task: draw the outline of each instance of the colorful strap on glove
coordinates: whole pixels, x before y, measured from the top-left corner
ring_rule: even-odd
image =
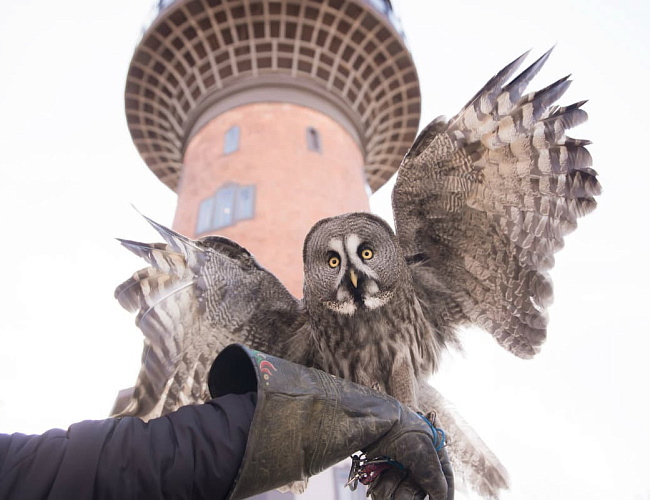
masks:
[[[363,455],[352,455],[352,464],[349,475],[348,481],[345,486],[350,488],[351,491],[355,491],[359,482],[364,485],[369,485],[381,475],[385,471],[392,467],[396,467],[402,471],[405,467],[398,462],[388,457],[379,457],[372,459],[368,459]]]
[[[440,451],[446,444],[446,435],[444,431],[440,428],[435,427],[436,416],[435,412],[429,412],[426,416],[422,414],[418,413],[418,416],[427,423],[431,430],[433,434],[434,442],[434,446],[436,451]]]
[[[358,454],[351,457],[352,463],[346,487],[349,487],[351,491],[355,491],[359,482],[364,485],[368,485],[375,481],[382,473],[392,467],[396,467],[402,471],[405,467],[398,462],[388,457],[377,457],[369,460],[365,455]],[[432,412],[425,415],[417,413],[420,418],[425,421],[432,431],[435,450],[440,451],[446,444],[446,434],[442,429],[435,427],[436,414]]]

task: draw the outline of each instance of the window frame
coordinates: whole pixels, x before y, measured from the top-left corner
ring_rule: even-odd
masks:
[[[256,184],[241,185],[231,182],[226,182],[218,187],[211,195],[200,201],[196,220],[195,233],[197,235],[213,232],[236,225],[237,223],[255,218],[256,192]]]

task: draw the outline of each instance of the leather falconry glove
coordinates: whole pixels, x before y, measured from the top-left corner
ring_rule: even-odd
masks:
[[[417,482],[409,475],[408,471],[399,469],[395,467],[391,467],[390,469],[385,471],[375,480],[370,485],[368,489],[368,494],[375,500],[423,500],[427,494]],[[447,500],[453,500],[454,496],[454,478],[450,460],[444,447],[438,451],[440,463],[448,485]]]
[[[446,500],[454,482],[449,483],[434,445],[437,441],[430,426],[418,415],[391,397],[322,372],[283,360],[233,343],[216,357],[209,374],[208,383],[212,397],[257,391],[257,403],[242,464],[228,496],[232,500],[240,500],[312,476],[337,463],[356,451],[362,450],[368,458],[387,457],[401,464],[409,476],[409,485],[414,482],[434,500]],[[386,482],[386,493],[398,498],[399,484]]]

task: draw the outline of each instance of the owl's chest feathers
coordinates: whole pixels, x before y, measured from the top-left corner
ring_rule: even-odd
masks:
[[[412,365],[415,377],[424,371],[434,371],[437,354],[434,350],[430,340],[434,337],[417,301],[411,301],[396,297],[386,306],[375,309],[360,309],[352,316],[325,311],[312,325],[323,361],[323,369],[333,374],[364,385],[373,386],[389,392],[393,366],[399,361],[405,360]]]

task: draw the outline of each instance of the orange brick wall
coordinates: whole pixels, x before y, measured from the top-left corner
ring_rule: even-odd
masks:
[[[357,145],[347,132],[331,118],[310,108],[284,103],[256,103],[239,107],[224,113],[204,127],[191,139],[186,150],[182,175],[178,191],[178,201],[173,228],[183,234],[194,237],[200,201],[214,194],[217,188],[227,182],[256,185],[255,217],[218,231],[220,235],[233,239],[253,253],[262,265],[274,272],[294,295],[302,297],[302,246],[304,238],[313,224],[322,218],[347,212],[369,210],[363,171],[363,157]],[[225,132],[234,125],[241,127],[239,150],[227,155],[223,154]],[[310,125],[320,132],[323,153],[312,152],[307,148],[306,130]]]

